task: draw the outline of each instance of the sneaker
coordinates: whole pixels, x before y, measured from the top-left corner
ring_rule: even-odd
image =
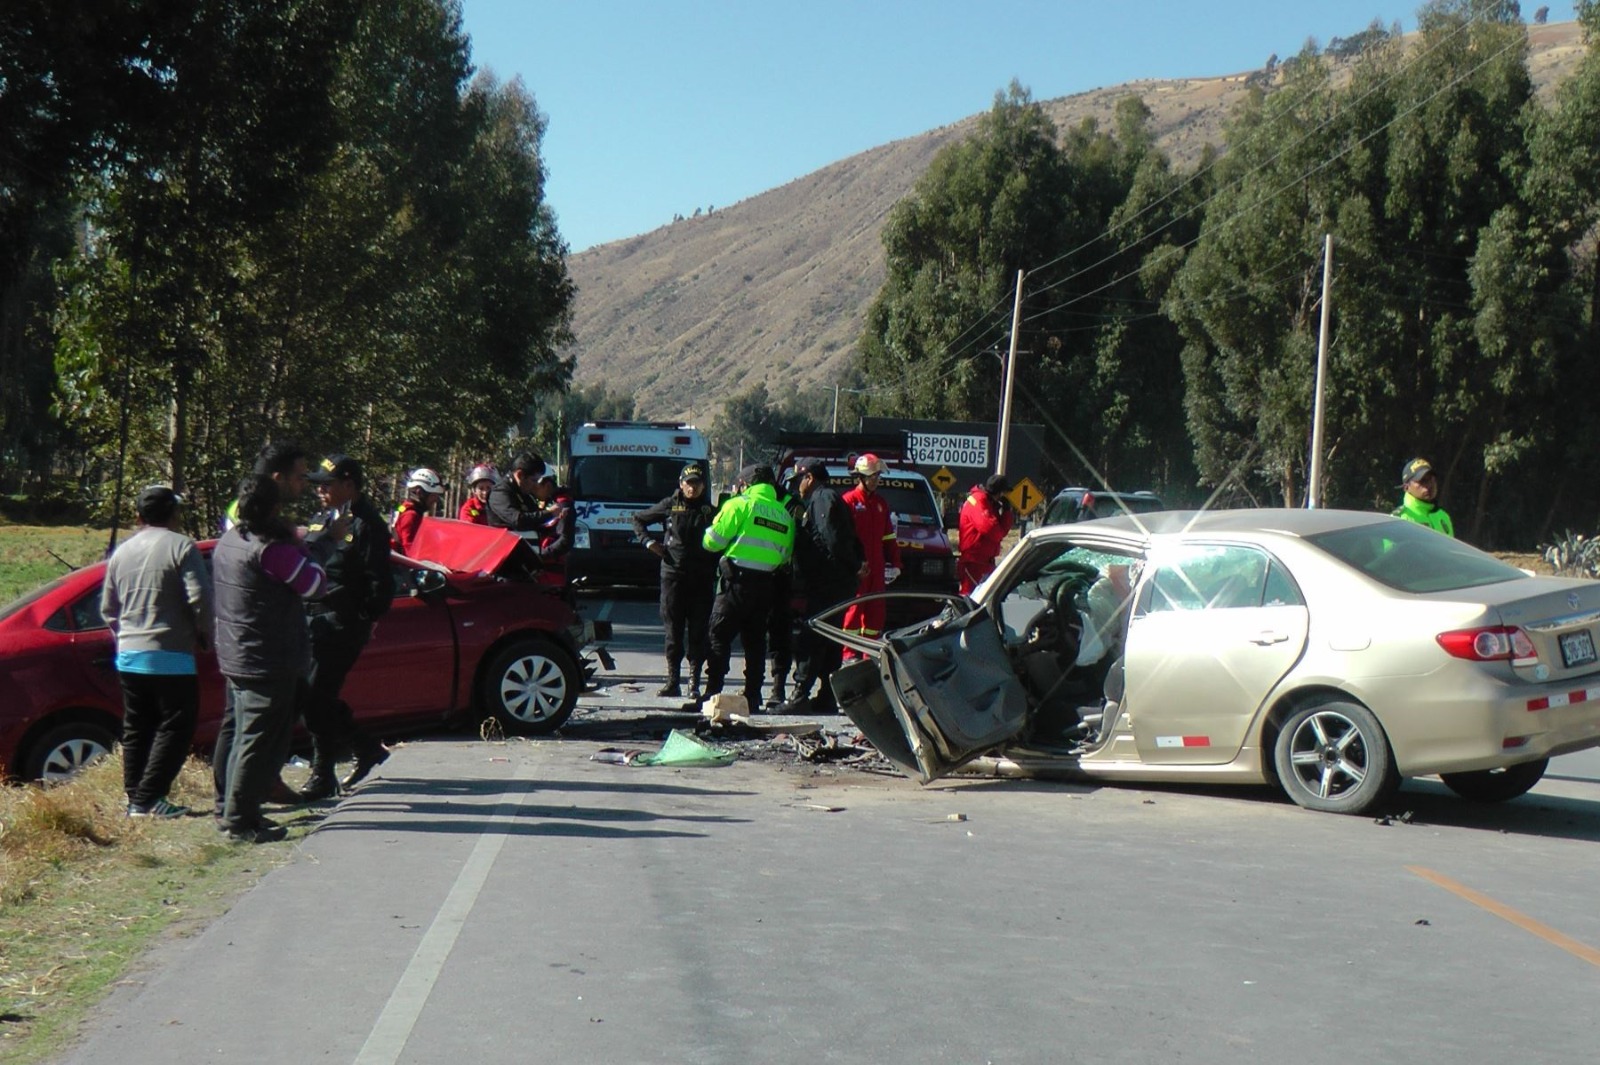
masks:
[[[127,808],[127,816],[133,818],[151,817],[167,819],[185,816],[191,812],[189,807],[171,803],[164,796],[147,805],[141,806],[130,803]]]

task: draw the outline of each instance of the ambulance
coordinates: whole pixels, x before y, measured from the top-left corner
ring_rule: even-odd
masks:
[[[708,489],[710,448],[705,434],[693,426],[674,422],[597,421],[583,424],[569,436],[566,482],[574,495],[577,522],[574,545],[568,561],[568,576],[576,583],[658,585],[660,561],[635,538],[632,522],[634,512],[651,507],[676,491],[683,467],[694,462],[707,469]]]

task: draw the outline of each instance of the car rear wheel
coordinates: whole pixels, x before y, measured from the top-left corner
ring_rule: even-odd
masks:
[[[1482,771],[1440,774],[1447,787],[1463,798],[1478,802],[1502,802],[1521,796],[1539,782],[1548,767],[1548,758],[1506,767]]]
[[[508,732],[526,735],[550,733],[566,722],[575,706],[581,682],[580,669],[570,655],[550,640],[531,636],[509,646],[494,659],[481,681],[481,698],[488,713],[497,719]]]
[[[72,721],[57,726],[44,733],[30,745],[27,755],[21,761],[24,777],[49,782],[62,782],[75,776],[87,765],[110,754],[117,740],[107,728],[89,721]]]
[[[1294,803],[1317,811],[1364,814],[1389,798],[1400,783],[1390,747],[1379,721],[1368,709],[1353,702],[1331,701],[1304,706],[1287,717],[1278,735],[1274,752],[1274,763],[1281,786]]]

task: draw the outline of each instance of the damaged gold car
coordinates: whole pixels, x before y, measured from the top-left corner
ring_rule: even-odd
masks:
[[[1459,541],[1388,516],[1327,510],[1242,510],[1206,513],[1167,512],[1040,528],[1023,539],[972,597],[946,596],[936,619],[874,640],[837,627],[841,607],[810,619],[814,630],[869,657],[848,664],[832,678],[839,704],[886,757],[924,783],[976,762],[1001,775],[1070,775],[1101,780],[1274,784],[1307,809],[1359,814],[1381,807],[1405,778],[1436,774],[1458,795],[1478,801],[1510,800],[1535,786],[1552,756],[1600,745],[1600,582],[1530,575]]]

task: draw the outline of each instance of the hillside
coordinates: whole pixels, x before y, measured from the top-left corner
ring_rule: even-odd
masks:
[[[569,268],[578,287],[575,316],[577,383],[634,393],[642,417],[684,416],[708,425],[724,399],[759,382],[782,388],[832,386],[847,364],[867,307],[881,285],[885,263],[878,232],[891,206],[911,189],[939,149],[966,134],[977,118],[968,119],[855,155],[710,215],[679,221],[642,235],[590,249],[571,258]],[[1118,99],[1137,93],[1150,109],[1158,144],[1179,164],[1190,164],[1208,143],[1221,145],[1223,120],[1264,71],[1214,77],[1137,81],[1042,102],[1059,129],[1075,125],[1088,116],[1108,124]],[[1576,22],[1530,27],[1530,66],[1540,87],[1548,87],[1572,69],[1583,49]]]

